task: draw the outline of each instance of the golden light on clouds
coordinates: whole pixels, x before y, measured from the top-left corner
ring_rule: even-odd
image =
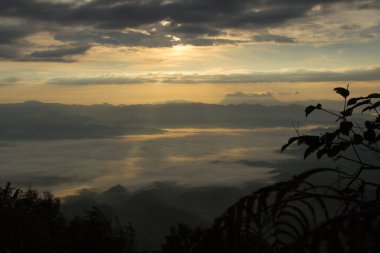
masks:
[[[352,82],[352,88],[358,92],[372,90],[378,85],[380,64],[378,57],[380,50],[380,16],[374,0],[368,0],[365,5],[360,1],[326,3],[310,1],[301,5],[293,3],[284,9],[283,1],[262,1],[243,4],[237,2],[233,4],[234,8],[223,3],[216,9],[209,0],[202,3],[210,8],[198,10],[192,1],[149,1],[112,4],[104,1],[68,1],[59,2],[30,0],[30,5],[4,3],[0,18],[0,93],[1,102],[12,102],[35,99],[42,101],[72,103],[155,103],[170,100],[186,100],[218,104],[228,92],[258,92],[271,90],[276,98],[282,101],[310,99],[317,92],[321,97],[331,99],[330,88]],[[151,15],[132,15],[129,20],[119,14],[130,10],[152,11]],[[37,10],[48,10],[51,15],[43,15],[39,11],[32,15],[25,15],[33,4]],[[84,16],[76,15],[76,11],[89,14]],[[285,11],[290,15],[278,15]]]

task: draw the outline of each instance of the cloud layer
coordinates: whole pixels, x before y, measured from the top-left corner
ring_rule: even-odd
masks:
[[[216,84],[231,84],[277,82],[340,82],[363,81],[373,81],[380,80],[380,67],[365,69],[353,69],[338,71],[321,70],[319,71],[301,70],[281,72],[261,72],[234,74],[194,74],[190,75],[178,74],[154,74],[134,76],[124,76],[126,75],[110,76],[74,77],[62,77],[50,79],[48,83],[52,85],[81,85],[124,84],[164,83],[183,84],[203,84],[207,83]]]
[[[255,1],[241,0],[234,1],[224,0],[146,0],[142,1],[128,0],[115,0],[69,1],[47,0],[43,1],[33,0],[3,0],[0,4],[0,57],[14,60],[41,61],[75,61],[75,55],[83,54],[94,45],[138,47],[170,47],[176,45],[210,46],[217,45],[251,43],[295,43],[299,41],[289,30],[280,31],[277,29],[290,27],[302,31],[306,27],[297,27],[303,24],[313,25],[323,30],[329,29],[326,25],[320,22],[325,16],[332,15],[340,10],[348,10],[361,11],[370,9],[374,10],[378,8],[377,1],[373,0],[360,1],[356,0],[345,1],[341,0],[308,0],[304,1],[286,0]],[[59,47],[36,50],[34,45],[26,43],[28,37],[42,32],[48,32],[55,40],[66,44],[65,50]],[[361,30],[363,38],[370,38],[376,31],[368,29],[359,24],[348,24],[340,27],[342,31],[353,30]]]

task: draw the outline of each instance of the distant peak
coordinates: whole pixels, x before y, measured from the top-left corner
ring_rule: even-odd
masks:
[[[226,94],[221,103],[224,104],[251,104],[272,105],[282,105],[283,103],[275,99],[271,91],[267,91],[258,93],[254,92],[249,93],[240,91],[234,93]]]
[[[23,103],[25,104],[43,104],[43,102],[36,100],[28,100]]]
[[[106,191],[106,192],[111,193],[126,193],[127,191],[127,189],[123,186],[119,184],[116,185],[112,187],[107,190]]]

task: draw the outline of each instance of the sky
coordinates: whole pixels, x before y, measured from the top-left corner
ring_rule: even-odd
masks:
[[[361,96],[378,88],[380,77],[380,1],[373,0],[165,0],[1,0],[0,8],[0,103],[19,102],[27,100],[84,104],[102,103],[123,104],[152,103],[179,99],[218,104],[226,94],[236,92],[272,92],[277,99],[286,101],[316,98],[316,94],[321,98],[334,99],[332,88],[350,83],[352,91]]]
[[[260,186],[287,179],[307,168],[330,166],[331,160],[302,159],[303,149],[291,147],[282,156],[279,150],[297,130],[321,134],[331,125],[312,123],[319,117],[318,112],[299,129],[296,114],[304,119],[304,105],[290,105],[281,102],[303,101],[342,100],[340,96],[333,91],[333,87],[348,87],[354,96],[365,96],[380,90],[380,0],[0,0],[0,186],[8,180],[18,187],[52,191],[57,196],[82,195],[90,189],[100,196],[102,191],[119,184],[136,193],[152,184],[174,184],[173,193],[183,188],[230,187],[235,195],[222,205],[228,205],[242,194],[236,187],[250,191]],[[30,100],[69,104],[157,104],[134,106],[66,106],[33,102],[11,105],[4,103],[19,103]],[[226,105],[232,99],[259,100],[275,107]],[[213,206],[217,195],[202,193],[193,198],[195,204],[201,199]],[[219,105],[208,105],[173,103],[169,105],[156,105],[160,103],[184,101],[223,104]],[[120,135],[122,129],[141,133]],[[329,114],[326,122],[339,124]],[[212,207],[213,212],[219,212],[225,207]],[[176,203],[172,207],[177,209],[184,207]],[[145,217],[151,217],[149,209]]]

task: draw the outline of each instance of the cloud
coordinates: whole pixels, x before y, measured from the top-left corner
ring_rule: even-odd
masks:
[[[71,78],[70,77],[66,78],[55,78],[50,80],[48,84],[57,85],[93,85],[114,84],[134,84],[153,83],[158,81],[153,78],[145,77],[144,76],[140,77],[131,77],[123,76],[119,77],[115,76],[100,76],[96,77],[89,77],[79,78],[75,77]]]
[[[6,78],[0,79],[0,85],[12,85],[17,83],[21,80],[19,78],[15,77],[10,77]]]
[[[61,41],[95,43],[106,45],[115,45],[153,47],[168,47],[179,44],[188,44],[196,46],[206,46],[243,43],[250,41],[234,38],[223,38],[227,31],[236,30],[256,33],[252,40],[259,42],[294,43],[296,39],[287,36],[264,33],[259,33],[268,29],[289,25],[289,21],[295,21],[300,18],[313,16],[312,10],[318,6],[328,9],[335,4],[348,2],[341,0],[326,1],[326,0],[306,1],[282,0],[258,1],[239,0],[235,1],[221,0],[184,0],[166,1],[162,0],[140,1],[118,0],[70,1],[2,0],[0,7],[0,18],[21,21],[29,25],[19,26],[5,26],[0,29],[0,43],[9,43],[41,31],[47,31],[53,34],[56,39]],[[172,40],[167,35],[174,36],[180,40]],[[372,5],[377,1],[368,1],[367,4]],[[140,30],[144,33],[131,31],[130,29]],[[52,57],[45,57],[48,61]],[[360,2],[355,0],[349,2]],[[168,21],[163,25],[164,20]]]
[[[341,24],[340,29],[345,30],[355,30],[361,28],[361,26],[357,24],[344,24],[346,25],[342,25]]]
[[[301,93],[297,91],[296,91],[292,92],[279,92],[278,95],[282,96],[286,96],[297,95]]]
[[[269,82],[325,82],[332,81],[330,82],[339,81],[367,81],[380,80],[380,67],[369,69],[357,69],[342,71],[335,71],[333,70],[329,71],[295,70],[284,72],[261,72],[241,74],[229,74],[221,75],[223,74],[207,75],[188,75],[168,76],[163,78],[161,82],[168,83],[246,83]]]
[[[92,47],[90,46],[86,45],[84,46],[80,46],[69,48],[60,48],[52,50],[42,51],[36,51],[31,54],[32,57],[48,58],[52,57],[53,58],[58,58],[62,57],[75,55],[84,53]]]
[[[150,47],[169,47],[173,45],[171,38],[162,34],[150,33],[144,32],[129,31],[125,32],[119,31],[94,30],[88,29],[83,31],[65,32],[55,34],[54,38],[61,41],[66,42],[76,42],[96,44],[103,45],[122,46],[139,47],[137,46]]]
[[[189,36],[205,35],[210,36],[216,36],[222,34],[223,32],[213,27],[204,26],[200,25],[186,24],[187,25],[174,26],[170,26],[170,30],[172,33],[179,34],[183,34]]]
[[[20,31],[9,30],[9,37],[6,39],[1,37],[1,30],[0,33],[0,58],[16,61],[30,61],[63,62],[70,62],[75,61],[70,57],[77,55],[81,55],[87,52],[92,46],[88,44],[69,44],[64,46],[54,47],[49,47],[45,50],[40,50],[29,52],[29,51],[33,50],[33,44],[23,41],[18,40],[29,34],[28,32],[24,33]],[[3,33],[4,36],[7,36],[6,33]]]
[[[367,81],[380,80],[380,68],[375,68],[371,69],[361,69],[342,71],[320,71],[300,70],[296,70],[285,72],[261,72],[242,74],[229,74],[221,75],[223,74],[197,75],[186,75],[170,76],[162,78],[162,82],[167,83],[241,83],[248,83],[271,82],[314,82],[357,81]]]
[[[29,27],[25,25],[19,26],[21,25],[0,25],[0,45],[3,44],[9,44],[25,37],[35,32],[34,30]]]
[[[371,0],[367,1],[362,1],[365,3],[360,3],[359,8],[362,9],[380,9],[380,3],[378,1],[374,0]]]
[[[6,45],[8,44],[2,45],[0,43],[0,58],[7,59],[17,59],[20,57],[21,51],[20,53],[20,48],[16,45]]]
[[[275,82],[336,82],[341,81],[345,82],[354,81],[375,81],[380,80],[380,67],[376,67],[371,69],[354,69],[343,71],[333,70],[329,71],[305,70],[293,70],[286,72],[258,72],[241,74],[243,73],[219,74],[196,74],[188,75],[180,74],[176,75],[170,74],[162,74],[158,73],[144,74],[137,76],[103,76],[81,77],[58,77],[49,80],[47,84],[58,85],[87,85],[110,84],[133,84],[156,83],[183,84],[203,84],[207,83],[212,84],[222,84],[226,83],[231,84],[248,83]],[[281,95],[290,95],[288,94],[278,94]],[[292,94],[298,94],[296,92]]]
[[[253,36],[254,41],[257,42],[267,42],[284,43],[296,43],[296,40],[293,38],[288,37],[280,35],[268,34],[261,34]]]
[[[29,56],[20,58],[19,60],[24,61],[50,61],[57,62],[74,61],[71,59],[65,57],[69,57],[83,54],[88,51],[91,47],[90,45],[78,45],[80,46],[68,47],[63,47],[50,50],[32,52]]]

